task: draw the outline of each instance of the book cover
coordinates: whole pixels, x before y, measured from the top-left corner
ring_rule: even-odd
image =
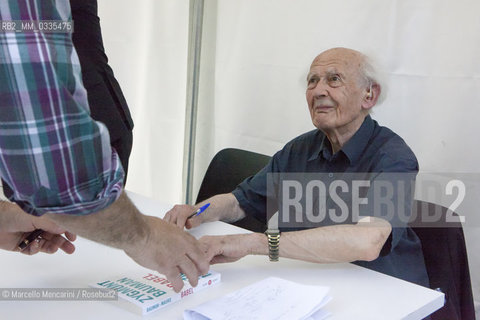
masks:
[[[118,302],[114,300],[114,303],[137,314],[145,315],[158,310],[184,298],[189,295],[209,287],[220,282],[221,278],[219,273],[211,270],[207,274],[199,277],[199,281],[197,287],[192,287],[184,275],[182,273],[182,278],[184,282],[184,286],[180,292],[176,293],[170,283],[163,275],[153,272],[141,272],[121,275],[90,284],[90,287],[110,289],[115,290],[118,294]]]

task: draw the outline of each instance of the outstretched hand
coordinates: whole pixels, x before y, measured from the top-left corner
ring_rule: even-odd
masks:
[[[56,252],[60,249],[66,253],[71,254],[75,251],[75,247],[72,242],[76,239],[76,235],[65,230],[49,219],[45,217],[35,217],[24,212],[15,204],[2,201],[0,204],[0,249],[12,251],[20,251],[24,254],[31,255],[41,252],[52,254]],[[36,229],[40,229],[44,230],[41,236],[34,241],[27,247],[23,251],[18,248],[19,243],[28,236],[28,234]]]
[[[132,259],[141,265],[165,275],[168,281],[172,284],[175,291],[178,293],[184,284],[181,277],[181,273],[185,274],[191,285],[195,287],[198,282],[198,277],[207,273],[209,269],[209,265],[205,253],[205,249],[201,243],[188,233],[165,221],[159,218],[151,216],[145,216],[146,221],[149,228],[148,234],[145,238],[146,242],[139,242],[133,245],[133,247],[125,251]]]
[[[163,219],[167,222],[175,225],[183,229],[184,227],[190,229],[199,226],[202,222],[202,216],[195,216],[189,219],[187,218],[196,210],[194,206],[188,205],[176,205],[166,213]]]
[[[256,248],[263,246],[261,235],[254,233],[252,234],[241,234],[218,236],[205,236],[199,239],[206,249],[207,256],[211,264],[234,262],[250,254],[261,254],[261,251]]]

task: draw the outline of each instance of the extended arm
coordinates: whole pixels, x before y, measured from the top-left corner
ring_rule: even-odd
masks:
[[[295,259],[321,263],[338,262],[347,262],[359,260],[371,261],[377,258],[383,246],[391,232],[391,226],[387,221],[377,218],[366,217],[353,225],[343,225],[329,226],[300,231],[282,233],[280,240],[280,256]],[[195,206],[177,205],[164,216],[166,220],[179,226],[195,227],[204,222],[221,220],[227,222],[233,222],[245,217],[245,214],[234,195],[230,193],[215,196]],[[250,254],[268,255],[268,247],[267,238],[264,234],[253,233],[251,234],[216,236],[208,236],[201,238],[201,242],[207,245],[209,249],[207,254],[212,263],[228,262],[235,261],[244,256]],[[186,220],[189,214],[205,203],[212,203],[206,212],[197,217]]]
[[[110,147],[109,135],[106,127],[90,118],[86,92],[80,80],[80,65],[69,34],[63,33],[52,33],[6,34],[0,33],[0,80],[0,100],[1,106],[0,121],[5,133],[0,138],[1,162],[0,175],[14,191],[13,198],[22,209],[36,215],[45,215],[65,229],[95,241],[122,249],[136,261],[142,265],[165,274],[177,291],[184,285],[178,274],[183,271],[187,276],[192,285],[196,285],[199,275],[208,271],[208,263],[198,240],[157,218],[143,215],[136,209],[122,191],[124,174],[117,155]],[[28,8],[13,0],[4,5],[0,11],[0,20],[37,20],[43,17],[60,20],[69,20],[70,10],[68,2],[46,1]]]
[[[354,225],[341,225],[321,227],[307,230],[282,233],[280,240],[280,257],[289,258],[320,263],[348,262],[360,260],[369,261],[375,260],[378,256],[391,231],[391,225],[383,219],[367,217]],[[249,234],[218,236],[207,236],[199,239],[209,247],[208,253],[211,263],[233,262],[249,254],[268,255],[268,247],[267,238],[264,234],[253,233]]]
[[[186,205],[175,205],[171,210],[167,212],[164,218],[167,222],[174,224],[181,228],[185,227],[189,229],[197,226],[202,223],[221,220],[227,222],[235,222],[245,217],[245,213],[232,193],[228,193],[226,194],[222,194],[216,195],[194,206]],[[206,211],[200,215],[187,220],[188,216],[197,209],[206,203],[210,203],[210,205]]]
[[[63,227],[79,235],[97,242],[121,249],[134,260],[142,266],[155,270],[165,275],[177,291],[184,285],[180,277],[180,273],[184,273],[194,287],[198,281],[198,276],[207,272],[209,267],[202,246],[194,237],[170,224],[156,217],[141,214],[123,192],[118,200],[107,208],[93,214],[82,216],[78,216],[54,214],[47,214],[48,217]]]

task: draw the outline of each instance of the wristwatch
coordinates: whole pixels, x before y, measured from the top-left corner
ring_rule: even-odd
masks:
[[[270,261],[275,262],[279,261],[279,245],[280,233],[278,229],[266,229],[268,230],[264,233],[267,235],[268,241],[269,253],[269,257]]]

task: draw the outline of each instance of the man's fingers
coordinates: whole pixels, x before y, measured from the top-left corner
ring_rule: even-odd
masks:
[[[36,254],[41,251],[41,246],[40,241],[46,242],[42,239],[35,239],[28,247],[21,251],[21,253],[28,255],[32,255]]]
[[[45,246],[46,251],[45,252],[49,253],[53,253],[57,252],[58,249],[60,249],[66,253],[71,254],[75,251],[75,247],[71,242],[64,238],[60,235],[53,235],[48,241]]]
[[[186,256],[183,262],[178,266],[182,273],[186,276],[190,283],[193,287],[197,286],[198,282],[198,277],[201,275],[194,262],[187,257]]]
[[[181,216],[177,216],[176,219],[176,223],[175,223],[178,227],[183,228],[184,228],[187,221],[187,219],[186,218]]]
[[[200,216],[195,216],[191,218],[186,220],[184,224],[187,229],[191,229],[200,225],[202,221]]]
[[[67,231],[66,233],[65,231],[65,235],[68,240],[73,242],[74,241],[75,241],[77,237],[76,234],[71,233]]]
[[[192,224],[192,219],[187,219],[187,221],[185,223],[185,228],[188,229],[192,229],[194,226],[193,222]]]
[[[178,211],[175,208],[166,213],[166,214],[163,219],[167,222],[171,224],[175,225],[181,228],[183,228],[185,225],[186,219],[183,218]],[[176,211],[178,212],[173,212]]]
[[[69,255],[75,251],[75,246],[66,239],[61,236],[62,235],[52,234],[48,232],[42,233],[42,238],[39,243],[40,251],[45,253],[52,254],[56,252],[60,249]]]
[[[75,246],[71,243],[68,241],[64,241],[64,242],[60,247],[61,250],[68,254],[72,254],[75,250]]]
[[[164,273],[167,279],[172,285],[175,292],[179,292],[182,288],[184,285],[184,283],[181,276],[181,271],[176,267],[172,268],[169,268],[171,269]],[[158,272],[162,273],[161,271]]]
[[[166,213],[163,219],[164,220],[169,223],[173,224],[183,229],[186,226],[188,217],[194,210],[194,207],[189,205],[175,205],[173,208]]]
[[[222,253],[218,251],[220,250],[215,250],[214,248],[210,246],[206,246],[204,242],[203,245],[205,245],[204,252],[205,255],[208,263],[211,264],[213,260],[216,256],[221,254]]]
[[[169,210],[165,215],[163,219],[164,220],[169,223],[171,223],[173,216],[172,218],[171,213]]]
[[[194,265],[200,276],[201,275],[206,274],[209,270],[209,261],[206,254],[202,248],[202,246],[196,245],[192,249],[187,252],[186,254],[189,259],[189,261],[193,262]]]
[[[219,242],[217,241],[218,237],[214,236],[205,236],[200,239],[201,244],[204,248],[204,251],[207,258],[207,262],[208,260],[211,265],[215,260],[215,263],[219,263],[217,257],[223,255],[223,251],[221,246],[218,245]]]

